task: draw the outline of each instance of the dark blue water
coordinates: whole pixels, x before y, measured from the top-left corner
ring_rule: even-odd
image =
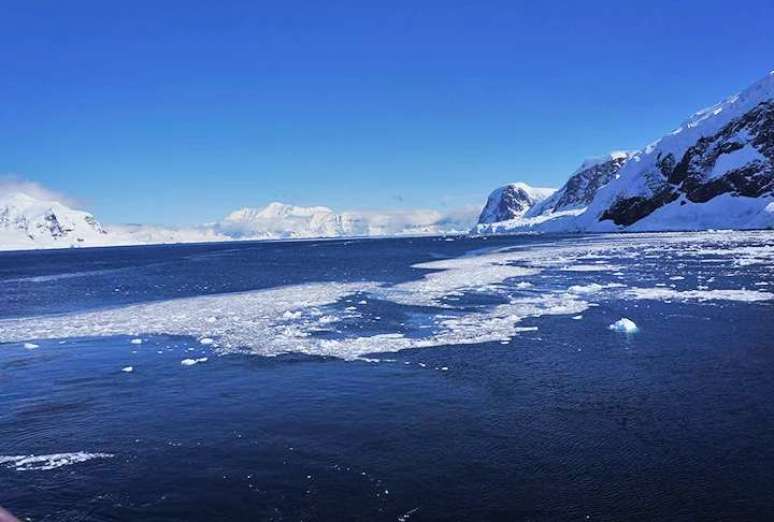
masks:
[[[10,461],[0,465],[0,504],[19,516],[40,521],[167,520],[690,520],[769,519],[774,510],[774,305],[762,292],[774,290],[770,252],[774,233],[732,241],[714,236],[677,248],[673,239],[608,239],[612,244],[633,246],[604,254],[609,270],[568,271],[567,264],[550,265],[543,256],[538,274],[501,281],[495,292],[463,290],[443,297],[449,313],[462,317],[526,295],[560,295],[572,285],[620,283],[609,292],[641,287],[681,290],[744,290],[752,293],[736,299],[634,299],[603,291],[583,296],[591,305],[578,314],[537,314],[518,323],[522,327],[536,327],[500,341],[418,347],[376,356],[378,363],[293,353],[271,358],[254,353],[262,347],[225,352],[188,336],[155,332],[138,345],[128,342],[136,334],[28,339],[40,347],[31,349],[18,340],[0,344],[0,455],[7,457],[82,452],[113,455],[47,469],[27,469]],[[570,258],[569,265],[598,261],[600,239],[556,238],[443,239],[439,238],[145,247],[0,254],[0,317],[7,320],[52,314],[67,322],[79,312],[174,299],[324,282],[378,282],[387,288],[422,279],[429,271],[411,265],[515,246],[525,253],[574,244],[583,254],[586,240],[596,242],[585,261]],[[362,315],[314,336],[348,339],[401,330],[409,337],[423,335],[437,309],[382,297],[363,298]],[[622,316],[635,320],[640,331],[627,336],[607,328]],[[0,325],[0,341],[34,319]],[[333,314],[361,298],[325,306]],[[181,359],[207,357],[207,362],[183,367]]]

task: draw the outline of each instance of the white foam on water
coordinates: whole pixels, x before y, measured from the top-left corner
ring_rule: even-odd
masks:
[[[56,281],[66,279],[82,277],[88,277],[98,275],[102,275],[121,272],[126,269],[101,269],[103,270],[81,271],[56,274],[33,276],[0,280],[0,284],[7,283],[42,283]]]
[[[89,461],[94,459],[111,458],[115,455],[107,453],[89,453],[81,451],[80,452],[51,454],[47,455],[32,455],[0,456],[0,465],[19,471],[44,471]]]

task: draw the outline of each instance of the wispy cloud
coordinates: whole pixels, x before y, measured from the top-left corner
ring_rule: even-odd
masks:
[[[76,206],[80,203],[77,200],[62,193],[48,188],[39,183],[25,179],[19,175],[13,174],[2,174],[0,177],[0,194],[4,194],[16,192],[20,192],[34,198],[43,200],[56,201],[69,206]]]

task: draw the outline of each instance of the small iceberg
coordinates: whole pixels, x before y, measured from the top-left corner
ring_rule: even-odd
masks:
[[[620,319],[614,323],[608,326],[610,330],[621,333],[635,333],[639,331],[638,327],[633,321],[625,317]]]
[[[192,358],[183,359],[180,363],[181,365],[186,366],[191,366],[196,364],[201,363],[207,362],[208,358],[206,357],[201,357],[203,358],[191,359]]]
[[[39,345],[34,343],[27,342],[23,345],[25,349],[34,349],[39,348]]]
[[[121,369],[121,371],[125,373],[129,373],[133,372],[133,366],[126,366]]]

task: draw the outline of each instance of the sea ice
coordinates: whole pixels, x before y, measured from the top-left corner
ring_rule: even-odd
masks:
[[[774,293],[769,292],[740,289],[691,290],[680,291],[669,288],[660,287],[656,288],[632,288],[623,294],[628,298],[651,300],[673,300],[686,301],[690,300],[703,301],[722,300],[748,302],[754,302],[774,300]]]
[[[718,257],[722,266],[734,267],[741,258],[749,264],[774,261],[774,250],[770,249],[771,233],[744,233],[641,234],[625,237],[600,235],[562,243],[550,242],[478,252],[471,255],[416,264],[414,268],[431,270],[418,279],[393,285],[375,282],[335,282],[313,283],[244,292],[198,296],[64,315],[0,319],[0,342],[26,342],[42,339],[128,335],[187,335],[206,345],[211,343],[218,353],[245,351],[269,357],[287,353],[332,356],[352,360],[374,353],[438,346],[504,342],[523,331],[522,320],[548,315],[566,315],[580,319],[583,311],[597,304],[586,301],[593,294],[596,301],[621,299],[702,300],[720,299],[759,301],[774,299],[774,293],[745,289],[679,291],[671,288],[626,288],[619,283],[604,282],[596,272],[611,267],[615,259],[666,259],[702,260],[707,255]],[[417,325],[384,317],[378,334],[362,335],[362,329],[353,327],[356,312],[348,308],[353,302],[364,303],[369,296],[400,305],[409,305],[420,319]],[[460,298],[471,292],[497,297],[496,304],[471,304]],[[558,275],[567,267],[594,267],[587,273]],[[583,259],[611,260],[611,264],[600,263],[577,265]],[[517,291],[529,284],[520,278],[530,275],[530,292]],[[566,290],[568,277],[580,281]],[[636,273],[637,264],[627,267],[627,274]]]

